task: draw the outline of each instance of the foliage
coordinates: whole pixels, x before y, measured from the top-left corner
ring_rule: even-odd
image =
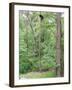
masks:
[[[36,71],[42,71],[49,70],[51,68],[55,68],[57,66],[56,61],[56,13],[50,12],[36,12],[32,11],[34,12],[30,11],[20,11],[19,14],[19,66],[20,64],[19,68],[20,66],[19,70],[20,74],[29,73],[27,72]],[[62,38],[62,48],[63,46],[63,36]],[[63,20],[62,19],[62,24],[64,24]]]

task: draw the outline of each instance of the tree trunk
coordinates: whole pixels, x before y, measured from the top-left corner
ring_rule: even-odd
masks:
[[[61,64],[60,66],[61,58],[61,14],[59,13],[57,13],[56,22],[57,26],[56,24],[57,31],[56,36],[56,62],[57,66],[56,71],[57,76],[60,77],[61,75],[60,76],[61,68]]]
[[[28,26],[28,21],[26,19],[25,22],[24,22],[26,26],[26,41],[27,53],[27,61],[28,59],[28,47],[29,49],[28,42],[28,28],[27,24]]]
[[[64,75],[64,41],[62,46],[62,37],[64,40],[64,33],[62,32],[62,28],[64,31],[63,25],[65,24],[61,22],[61,70],[60,74],[61,72],[61,77],[65,76]]]
[[[30,27],[32,31],[33,39],[34,40],[33,43],[33,53],[35,57],[38,55],[36,55],[38,51],[37,47],[38,49],[37,44],[37,43],[34,30],[32,24],[31,18],[28,16],[30,15],[27,16]]]
[[[39,69],[40,73],[42,70],[41,66],[42,68],[41,63],[41,51],[42,53],[41,46],[41,41],[45,40],[44,39],[44,38],[41,34],[43,33],[42,30],[43,16],[41,15],[41,11],[40,13],[39,20],[40,27],[39,32]],[[42,37],[43,37],[43,38],[42,39]]]
[[[41,36],[41,32],[39,32],[39,63],[40,61],[39,65],[39,69],[41,72],[41,52],[40,54],[41,50],[40,52],[41,48],[40,50],[41,45],[40,42]],[[40,28],[41,28],[41,27],[40,26]]]

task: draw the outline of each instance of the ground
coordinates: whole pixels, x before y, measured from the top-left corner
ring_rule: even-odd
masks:
[[[52,77],[56,77],[56,76],[55,72],[49,71],[45,71],[47,72],[30,72],[26,74],[20,74],[20,78],[22,79],[23,78],[47,78],[50,77],[48,78]]]

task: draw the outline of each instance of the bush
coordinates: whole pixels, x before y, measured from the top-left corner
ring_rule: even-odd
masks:
[[[30,70],[31,65],[28,63],[21,63],[19,67],[21,68],[19,70],[21,74],[29,72]]]

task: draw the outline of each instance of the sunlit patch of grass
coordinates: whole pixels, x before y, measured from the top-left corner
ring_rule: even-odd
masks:
[[[20,78],[45,78],[56,77],[56,76],[55,72],[48,71],[46,72],[30,72],[26,74],[20,74]]]

